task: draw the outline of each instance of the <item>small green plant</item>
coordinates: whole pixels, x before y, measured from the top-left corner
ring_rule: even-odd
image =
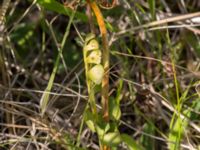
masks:
[[[90,34],[86,37],[83,51],[83,53],[85,68],[86,79],[88,91],[89,96],[89,100],[92,110],[93,114],[96,115],[97,111],[96,112],[95,97],[95,92],[94,90],[95,86],[100,84],[102,80],[104,72],[103,66],[101,64],[101,52],[99,48],[99,45],[96,39],[94,34]]]
[[[107,122],[103,121],[102,115],[97,112],[95,100],[95,96],[96,92],[95,90],[97,85],[101,84],[104,73],[104,70],[102,64],[101,57],[102,53],[99,47],[99,42],[95,39],[95,35],[91,33],[92,34],[88,34],[85,40],[84,49],[83,47],[83,52],[85,67],[86,80],[88,89],[90,107],[86,109],[85,117],[85,121],[88,126],[92,131],[97,133],[100,141],[100,143],[105,144],[111,146],[118,144],[121,142],[121,138],[119,133],[116,127],[112,126],[115,128],[113,132],[109,132],[111,128],[111,125]]]
[[[99,140],[101,149],[106,149],[102,146],[105,145],[112,148],[111,149],[115,148],[122,142],[126,143],[131,150],[137,149],[141,149],[133,140],[129,135],[123,134],[121,135],[118,129],[119,121],[119,120],[121,116],[120,103],[120,95],[123,85],[123,81],[119,82],[119,87],[117,91],[117,94],[115,98],[110,98],[109,103],[109,115],[112,122],[113,123],[104,121],[102,114],[97,111],[96,104],[95,95],[97,91],[97,85],[98,87],[100,83],[101,84],[104,73],[104,69],[103,68],[101,59],[102,53],[98,42],[96,39],[94,34],[91,33],[86,36],[85,43],[83,49],[83,54],[85,66],[85,72],[88,91],[89,97],[89,101],[90,107],[87,107],[85,112],[84,115],[85,122],[87,125],[91,130],[92,131],[97,133]]]

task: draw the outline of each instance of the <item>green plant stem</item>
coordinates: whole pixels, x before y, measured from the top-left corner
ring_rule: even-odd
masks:
[[[96,105],[95,102],[95,94],[94,90],[92,86],[92,84],[90,80],[88,75],[89,69],[89,65],[86,60],[87,50],[83,50],[84,59],[85,69],[86,80],[88,92],[89,98],[89,102],[91,106],[92,111],[95,116],[97,115]]]

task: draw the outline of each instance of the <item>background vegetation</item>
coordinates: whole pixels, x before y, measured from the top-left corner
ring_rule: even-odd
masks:
[[[112,8],[103,8],[100,0],[96,2],[102,11],[107,26],[110,57],[110,86],[109,90],[110,112],[111,117],[108,130],[112,129],[120,133],[120,142],[114,143],[114,139],[102,142],[109,147],[106,149],[157,150],[168,149],[172,150],[181,149],[196,150],[200,149],[200,86],[198,81],[200,77],[200,0],[175,0],[121,0]],[[91,27],[88,19],[86,1],[78,1],[30,0],[17,0],[13,1],[3,0],[1,3],[0,28],[0,130],[0,149],[4,150],[11,149],[43,150],[50,149],[54,150],[67,149],[100,149],[99,134],[91,130],[90,121],[94,122],[91,118],[87,119],[83,116],[90,117],[86,109],[88,102],[88,92],[84,70],[83,51],[84,40],[87,34],[91,32]],[[94,15],[93,22],[97,39],[102,50],[101,35]],[[102,94],[99,92],[95,95],[98,111],[102,110],[100,99]],[[95,90],[100,91],[101,87],[97,86]]]

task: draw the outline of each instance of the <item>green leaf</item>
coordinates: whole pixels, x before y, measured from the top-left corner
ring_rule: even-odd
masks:
[[[181,137],[183,133],[184,128],[184,124],[183,120],[179,117],[178,117],[173,127],[170,131],[169,136],[168,138],[169,142],[168,146],[169,150],[173,150],[180,149],[180,143]]]
[[[101,143],[103,143],[110,146],[116,146],[121,143],[121,138],[120,133],[116,131],[117,132],[112,132],[106,133],[103,137],[101,141],[103,142]]]
[[[95,123],[94,122],[95,118],[91,111],[90,112],[89,108],[85,111],[84,118],[85,122],[90,130],[93,132],[97,131],[95,129]]]
[[[109,102],[109,113],[112,119],[115,120],[119,120],[121,116],[121,112],[119,104],[118,104],[116,99],[112,98],[111,98]]]
[[[177,115],[175,111],[173,117],[171,120],[170,130],[168,138],[168,142],[169,140],[168,146],[169,150],[173,150],[180,149],[180,145],[182,138],[184,134],[184,132],[187,128],[189,119],[187,119],[191,117],[191,109],[187,109],[183,110],[183,113],[185,117],[183,119],[180,115],[181,111]],[[180,102],[183,102],[184,98],[185,100],[188,93],[189,89],[190,88],[186,89],[180,98]],[[181,109],[181,104],[180,107]],[[177,109],[178,111],[178,106]]]
[[[96,125],[96,130],[99,137],[101,138],[105,135],[106,131],[107,133],[110,128],[110,124],[109,123],[101,122],[103,123],[98,123],[97,127]]]
[[[200,104],[199,100],[200,100],[199,98],[197,99],[193,102],[193,104],[192,108],[185,109],[183,112],[184,118],[178,117],[175,122],[173,126],[173,128],[171,128],[168,138],[169,144],[168,143],[169,150],[173,150],[178,149],[180,148],[180,144],[181,140],[182,139],[184,135],[184,131],[187,130],[188,125],[190,120],[194,120],[198,119],[195,117],[200,116],[193,112],[199,112],[200,108]]]
[[[197,120],[199,118],[199,114],[195,112],[200,112],[200,96],[196,99],[195,99],[191,108],[187,108],[194,111],[191,111],[190,119],[193,120]]]
[[[115,105],[112,112],[112,116],[113,116],[115,120],[119,120],[121,116],[121,112],[120,107]]]
[[[122,100],[122,96],[121,92],[122,94],[123,81],[124,80],[120,79],[118,89],[117,90],[116,101],[119,106],[120,103],[121,98]]]
[[[141,137],[141,141],[142,145],[148,149],[149,150],[155,149],[155,139],[153,139],[153,138],[146,135],[142,135]],[[155,135],[155,127],[150,124],[151,123],[146,123],[144,126],[144,127],[143,131],[148,134],[151,135]]]
[[[130,136],[126,134],[121,134],[121,138],[124,143],[126,144],[129,149],[130,150],[143,150],[143,148],[135,142],[135,140]]]
[[[114,32],[114,28],[109,22],[105,20],[106,26],[110,32]]]
[[[53,11],[58,13],[61,14],[69,16],[71,16],[73,12],[73,10],[67,7],[66,7],[62,4],[54,0],[37,0],[37,3],[44,7],[45,9]],[[85,22],[87,22],[87,18],[85,14],[78,12],[77,11],[75,17]]]
[[[153,19],[155,19],[155,0],[148,0],[149,5],[151,14]]]
[[[117,91],[117,93],[116,98],[112,98],[112,96],[109,102],[109,106],[110,110],[109,108],[109,113],[112,118],[112,119],[117,120],[119,120],[121,116],[120,103],[120,101],[122,97],[121,95],[122,91],[123,84],[123,80],[120,80],[119,85]]]

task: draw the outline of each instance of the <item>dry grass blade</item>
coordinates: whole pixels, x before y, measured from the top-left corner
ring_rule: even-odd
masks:
[[[130,29],[118,32],[116,35],[118,36],[128,33],[133,33],[138,30],[145,28],[147,28],[160,25],[166,24],[172,22],[177,22],[183,20],[192,19],[190,18],[198,17],[200,16],[200,12],[195,12],[197,13],[194,13],[182,15],[177,16],[164,19],[156,21],[151,22],[140,26],[134,27]]]

